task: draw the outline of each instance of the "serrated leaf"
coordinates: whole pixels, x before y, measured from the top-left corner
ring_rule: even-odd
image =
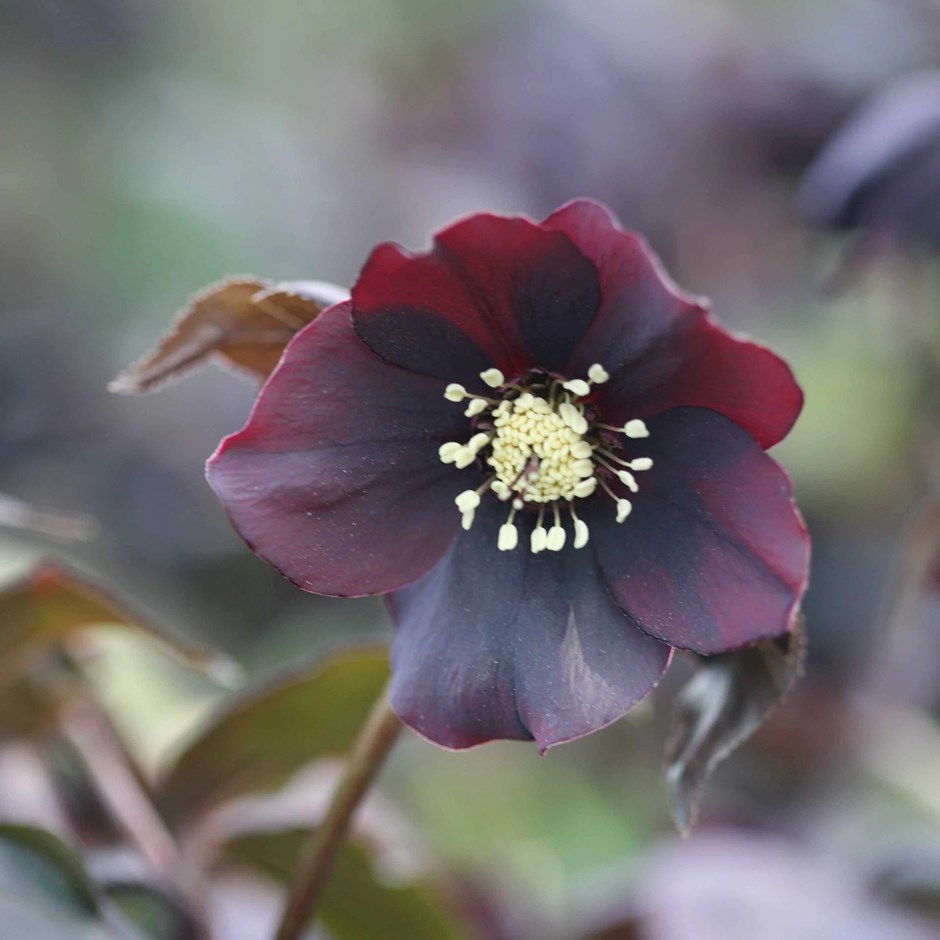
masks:
[[[455,940],[467,936],[438,898],[427,888],[415,885],[399,887],[383,884],[377,879],[367,852],[358,845],[346,843],[341,850],[320,906],[320,919],[331,935],[340,940],[372,940],[377,937],[404,938],[411,940]],[[256,869],[286,886],[290,880],[300,854],[310,836],[307,830],[290,829],[285,831],[243,835],[223,847],[223,858]]]
[[[674,821],[679,831],[686,835],[694,823],[702,790],[715,767],[747,739],[786,696],[802,672],[806,648],[805,633],[801,620],[790,634],[730,653],[706,658],[697,657],[697,672],[676,697],[671,731],[665,754],[665,773]]]
[[[266,378],[277,364],[284,348],[296,332],[311,322],[328,306],[348,298],[348,293],[339,287],[321,282],[300,281],[277,284],[253,277],[228,279],[208,287],[194,297],[175,319],[169,331],[152,351],[120,374],[109,386],[111,391],[124,394],[145,392],[200,366],[214,356],[256,378]]]
[[[387,652],[371,650],[339,654],[280,672],[255,687],[244,690],[225,703],[196,736],[165,775],[156,795],[166,818],[176,827],[229,799],[274,789],[287,781],[298,770],[319,757],[342,754],[347,751],[389,678]]]
[[[111,590],[94,583],[57,562],[46,561],[40,564],[25,578],[0,588],[0,682],[8,680],[32,657],[77,632],[94,627],[109,625],[128,627],[143,633],[187,662],[213,672],[224,666],[224,659],[209,649],[190,643],[171,633],[146,614],[134,610]]]

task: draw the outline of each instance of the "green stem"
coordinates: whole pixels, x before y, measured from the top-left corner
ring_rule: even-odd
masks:
[[[387,688],[379,697],[361,730],[351,752],[326,814],[322,821],[312,832],[310,841],[294,875],[280,924],[275,936],[276,940],[299,940],[314,916],[331,874],[337,856],[348,835],[355,811],[377,776],[401,731],[401,723],[389,706]]]

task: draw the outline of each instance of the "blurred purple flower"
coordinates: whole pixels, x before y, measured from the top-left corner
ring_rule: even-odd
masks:
[[[808,539],[785,473],[763,451],[786,435],[801,409],[802,395],[786,364],[763,346],[733,337],[711,319],[703,303],[676,289],[640,238],[621,230],[602,205],[576,200],[537,224],[525,218],[478,214],[439,232],[429,253],[413,255],[389,243],[372,252],[349,301],[332,307],[293,339],[242,431],[226,439],[209,463],[209,478],[236,528],[254,550],[305,591],[342,596],[389,593],[398,633],[393,648],[392,705],[406,723],[439,745],[462,748],[496,738],[535,739],[542,750],[606,726],[648,694],[664,674],[674,646],[712,655],[790,630],[807,581]]]
[[[616,922],[628,923],[642,940],[843,940],[926,940],[937,935],[929,922],[885,903],[866,886],[859,872],[841,861],[826,859],[780,837],[729,830],[702,831],[694,840],[666,843],[646,857],[626,921],[616,916],[608,918],[608,926],[591,935],[597,939],[617,937]]]
[[[802,212],[809,221],[826,227],[887,232],[905,239],[940,243],[940,71],[927,71],[896,80],[866,102],[830,140],[806,175],[800,197]]]

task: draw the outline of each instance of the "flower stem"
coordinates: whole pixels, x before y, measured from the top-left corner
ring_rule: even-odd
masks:
[[[192,920],[193,936],[200,940],[209,940],[210,934],[204,904],[205,886],[198,873],[181,853],[176,841],[151,801],[152,796],[137,765],[107,714],[92,698],[76,701],[66,710],[63,721],[64,740],[70,744],[88,776],[89,781],[120,831],[150,864],[157,875],[169,886]]]
[[[357,737],[324,819],[311,833],[311,839],[294,875],[275,940],[299,940],[315,914],[338,854],[348,834],[354,813],[362,799],[374,781],[398,737],[402,727],[400,721],[390,708],[387,688],[379,697]]]

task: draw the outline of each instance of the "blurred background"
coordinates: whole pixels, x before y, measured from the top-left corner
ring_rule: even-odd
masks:
[[[106,393],[107,380],[149,348],[190,294],[229,273],[351,283],[373,244],[390,239],[419,250],[435,227],[484,208],[543,216],[572,196],[595,196],[650,239],[681,286],[710,297],[722,322],[771,344],[789,359],[807,394],[806,413],[775,456],[789,468],[814,538],[814,572],[806,607],[810,646],[807,674],[785,706],[712,780],[692,839],[674,836],[659,771],[672,694],[690,672],[680,662],[653,702],[613,728],[539,758],[533,746],[496,744],[455,756],[409,736],[391,759],[376,816],[429,872],[444,873],[449,899],[469,937],[681,940],[940,937],[940,581],[931,570],[940,533],[931,513],[940,481],[940,98],[940,4],[933,0],[338,0],[3,0],[0,24],[0,492],[46,510],[86,514],[98,522],[97,537],[68,545],[15,527],[0,528],[0,574],[11,577],[52,552],[135,598],[186,638],[219,647],[253,677],[341,643],[390,636],[382,603],[309,597],[285,584],[236,539],[202,476],[205,457],[247,417],[255,386],[212,368],[152,396],[124,399]],[[126,640],[101,642],[94,665],[98,692],[141,765],[157,772],[224,691],[150,648]],[[10,733],[0,751],[0,817],[53,823],[35,799],[23,740]],[[262,940],[272,901],[261,878],[238,894],[256,913],[219,936]]]

